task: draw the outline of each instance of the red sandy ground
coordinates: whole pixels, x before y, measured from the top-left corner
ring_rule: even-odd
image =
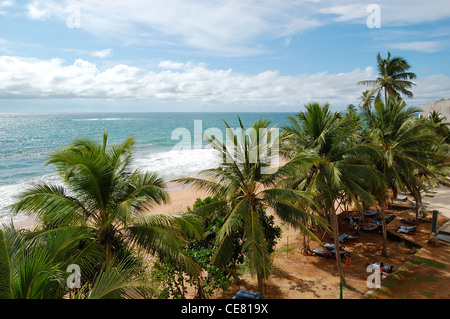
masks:
[[[394,214],[396,218],[388,224],[388,230],[393,233],[417,244],[416,248],[403,242],[388,241],[388,257],[381,257],[382,245],[382,234],[360,231],[356,240],[345,244],[343,248],[351,253],[351,267],[345,271],[348,288],[344,288],[343,297],[348,299],[373,298],[450,298],[449,290],[450,276],[450,248],[446,246],[436,247],[428,243],[432,223],[419,223],[417,230],[413,235],[401,235],[395,232],[396,225],[408,225],[401,222],[401,218],[415,218],[415,214],[409,211],[387,210],[386,215]],[[325,259],[321,257],[310,255],[304,255],[300,253],[301,239],[296,230],[283,227],[283,237],[279,240],[274,258],[274,268],[273,275],[267,280],[266,289],[266,298],[277,299],[309,299],[313,298],[328,299],[339,298],[339,277],[337,271],[336,262],[334,258]],[[367,273],[367,265],[373,262],[382,262],[387,265],[393,265],[397,268],[394,274],[383,275],[382,288],[378,290],[367,288],[367,278],[371,273]],[[244,284],[232,287],[227,298],[241,288],[252,291],[257,291],[257,285],[256,278],[248,274],[241,276]],[[348,220],[344,219],[345,215],[351,214],[356,216],[356,212],[345,212],[339,215],[339,224],[340,233],[354,234],[354,230],[350,229]],[[439,215],[439,227],[449,219],[444,216]],[[317,242],[311,242],[310,247],[324,250]],[[331,237],[326,235],[322,241],[332,243]],[[292,250],[286,251],[287,239]],[[384,287],[384,283],[388,283],[388,287]],[[278,225],[282,223],[276,220]]]

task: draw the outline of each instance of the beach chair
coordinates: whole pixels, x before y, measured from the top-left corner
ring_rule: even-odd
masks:
[[[407,234],[414,232],[416,230],[416,226],[404,226],[398,225],[397,228],[397,232]]]
[[[395,266],[389,265],[383,265],[384,272],[388,273],[392,273],[395,269]],[[374,262],[371,264],[376,267],[380,267],[382,263]]]
[[[349,220],[358,221],[359,219],[359,217],[351,216],[345,216],[345,219]]]
[[[330,251],[335,249],[335,245],[334,244],[326,243],[325,242],[324,246],[326,249]],[[339,249],[343,248],[341,247],[343,246],[339,245]]]
[[[406,196],[397,196],[399,195],[392,197],[392,200],[405,201],[409,198]]]
[[[376,211],[367,211],[364,213],[366,215],[364,216],[371,217],[375,216],[379,213]]]
[[[339,252],[342,258],[345,254],[349,254],[350,257],[350,252],[344,250],[340,250]],[[334,255],[335,257],[336,251],[336,250],[334,249],[330,251],[333,257]]]
[[[260,294],[255,292],[252,292],[241,289],[241,290],[238,291],[232,299],[260,299]]]
[[[343,242],[344,243],[345,241],[352,240],[356,239],[356,237],[351,235],[346,234],[342,234],[340,235],[339,236],[339,242]]]
[[[317,249],[312,249],[313,254],[317,256],[324,257],[322,258],[327,258],[331,256],[330,252],[328,251],[321,250]]]
[[[374,231],[378,229],[379,225],[378,223],[371,223],[366,226],[362,227],[362,230],[365,231],[369,232],[370,231]]]

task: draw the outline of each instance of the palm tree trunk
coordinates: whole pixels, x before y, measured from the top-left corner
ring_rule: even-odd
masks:
[[[340,282],[343,286],[347,286],[345,278],[344,270],[342,266],[341,259],[339,251],[340,251],[339,246],[339,235],[338,222],[336,212],[334,206],[333,206],[331,210],[330,218],[333,235],[334,242],[335,248],[336,253],[335,254],[337,265],[337,270],[340,278]]]
[[[264,277],[261,273],[257,272],[258,290],[259,290],[260,298],[263,299],[265,298],[265,282]]]
[[[415,195],[414,198],[415,196],[415,211],[416,215],[415,222],[416,226],[418,224],[419,212],[419,201],[418,196]]]
[[[388,256],[387,251],[387,231],[386,227],[385,210],[385,202],[384,200],[380,200],[379,203],[381,211],[382,230],[383,236],[383,247],[382,251],[381,256],[386,257]]]
[[[385,101],[385,107],[387,107],[387,91],[386,87],[384,87]]]
[[[419,206],[421,202],[421,198],[420,191],[415,187],[416,188],[413,193],[415,201],[415,214],[416,212],[415,224],[418,225],[419,211]]]

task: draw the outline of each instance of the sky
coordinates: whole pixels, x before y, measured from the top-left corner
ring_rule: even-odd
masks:
[[[0,112],[225,112],[296,112],[309,102],[329,103],[336,110],[345,109],[348,104],[358,105],[361,94],[367,87],[356,85],[358,81],[377,78],[376,54],[404,57],[412,66],[411,71],[417,75],[413,89],[414,97],[406,100],[409,105],[418,105],[450,97],[450,5],[447,0],[378,0],[361,1],[339,0],[330,1],[314,0],[127,0],[82,0],[38,1],[0,0]]]

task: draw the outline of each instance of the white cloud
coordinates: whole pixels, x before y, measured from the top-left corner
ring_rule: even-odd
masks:
[[[5,15],[7,14],[7,10],[4,9],[8,9],[14,6],[15,5],[15,1],[11,0],[6,0],[4,1],[0,1],[0,15]]]
[[[305,0],[279,1],[270,0],[256,1],[218,1],[202,0],[196,1],[170,0],[162,1],[156,0],[150,1],[146,0],[122,1],[116,0],[108,1],[78,0],[77,5],[80,9],[81,29],[101,37],[111,37],[118,38],[125,43],[138,43],[143,44],[166,43],[176,48],[184,45],[199,50],[224,55],[249,55],[264,52],[265,48],[261,44],[263,40],[282,39],[291,36],[300,34],[305,31],[322,25],[319,19],[309,14],[311,7],[317,5],[312,1]],[[40,19],[47,18],[49,14],[58,19],[65,22],[69,15],[66,9],[74,2],[70,0],[60,1],[49,0],[45,1],[34,0],[29,6],[29,17],[33,19]]]
[[[436,52],[443,47],[445,43],[441,41],[412,41],[410,42],[398,42],[389,44],[388,47],[390,48],[402,50],[418,51],[423,52],[431,53]]]
[[[166,69],[176,70],[183,69],[185,66],[185,64],[181,62],[176,62],[168,60],[163,60],[165,61],[161,61],[158,65],[159,68]]]
[[[97,51],[95,51],[91,53],[91,56],[97,57],[102,59],[108,57],[112,56],[113,51],[114,50],[110,48],[108,49]]]
[[[50,18],[51,16],[51,10],[45,6],[44,6],[38,1],[32,1],[34,2],[28,4],[26,7],[26,13],[27,17],[33,20],[46,20]]]
[[[374,78],[373,68],[357,69],[350,72],[335,74],[324,72],[308,75],[303,74],[288,76],[281,75],[276,71],[270,70],[253,75],[238,73],[231,69],[221,70],[210,69],[201,64],[162,61],[157,71],[120,64],[101,71],[95,64],[78,58],[73,64],[66,65],[62,59],[42,60],[8,56],[1,56],[0,61],[0,99],[61,98],[122,99],[207,103],[252,103],[256,105],[269,104],[276,106],[298,106],[311,101],[326,102],[339,106],[344,106],[350,103],[356,103],[364,88],[356,85],[357,81]],[[419,79],[414,100],[422,103],[450,96],[449,77],[442,75]]]
[[[371,13],[367,11],[367,7],[372,4],[378,5],[380,9],[381,19],[381,27],[385,26],[400,25],[411,25],[440,20],[445,19],[450,17],[450,7],[447,0],[430,0],[426,1],[420,0],[398,0],[394,1],[388,0],[364,0],[360,1],[356,5],[354,0],[337,0],[339,1],[327,2],[333,5],[324,5],[318,10],[322,13],[336,15],[334,18],[335,21],[359,23],[365,24],[367,18]]]
[[[45,20],[51,17],[66,23],[71,13],[68,9],[76,3],[81,19],[80,27],[85,31],[100,37],[117,38],[125,44],[139,44],[144,45],[165,44],[174,49],[189,48],[224,56],[247,56],[267,52],[268,48],[264,46],[264,41],[278,39],[282,40],[300,35],[309,30],[333,23],[352,23],[365,24],[370,14],[366,9],[374,0],[362,0],[355,4],[354,0],[337,0],[330,2],[315,0],[286,0],[282,1],[268,0],[232,0],[222,1],[200,0],[195,1],[175,0],[136,0],[130,1],[74,0],[32,0],[27,6],[27,16],[31,19]],[[447,0],[395,0],[379,0],[375,2],[381,9],[381,28],[394,25],[410,25],[450,18],[450,7]]]
[[[338,15],[333,20],[343,22],[348,21],[361,20],[361,18],[367,18],[368,14],[366,11],[367,5],[361,4],[351,4],[347,5],[340,5],[318,9],[320,13],[327,14]]]
[[[3,0],[5,1],[1,1],[0,4],[0,8],[9,7],[13,7],[15,5],[15,1],[11,0]]]

